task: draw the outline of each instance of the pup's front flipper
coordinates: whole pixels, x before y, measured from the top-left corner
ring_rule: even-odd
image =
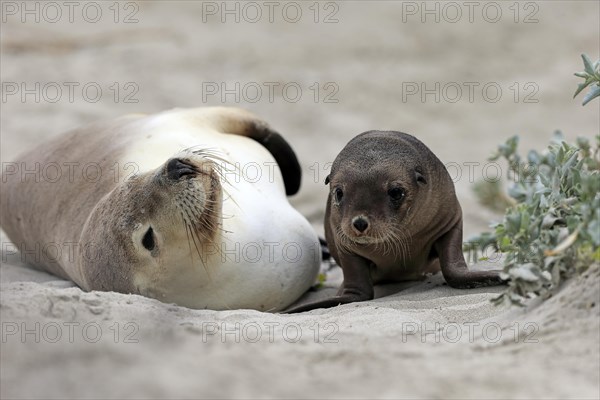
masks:
[[[459,223],[435,242],[434,246],[439,258],[442,273],[449,286],[456,288],[463,289],[506,284],[500,277],[498,271],[473,271],[469,270],[463,256],[462,249],[462,225]]]
[[[298,313],[320,308],[329,308],[337,306],[341,304],[371,300],[374,298],[374,290],[370,274],[370,261],[357,255],[344,253],[339,255],[339,261],[344,273],[344,281],[337,295],[332,298],[291,308],[285,311],[287,313]]]

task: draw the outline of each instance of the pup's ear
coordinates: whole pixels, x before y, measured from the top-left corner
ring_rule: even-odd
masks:
[[[325,179],[325,185],[329,184],[330,180],[330,175],[327,175]]]
[[[422,185],[426,185],[427,183],[427,181],[425,177],[421,172],[419,169],[415,169],[415,178],[417,183]]]

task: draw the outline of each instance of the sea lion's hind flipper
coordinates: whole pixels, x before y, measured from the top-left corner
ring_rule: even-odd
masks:
[[[209,107],[185,111],[190,113],[192,120],[196,120],[205,124],[207,123],[220,132],[248,137],[259,143],[267,149],[275,159],[281,171],[283,178],[287,196],[296,194],[300,188],[301,178],[301,167],[293,150],[287,141],[276,131],[269,126],[266,122],[249,112],[239,108],[221,107]]]
[[[342,287],[340,290],[339,294],[334,297],[311,303],[301,305],[284,310],[284,313],[296,313],[308,311],[321,308],[331,308],[339,305],[372,300],[374,296],[372,290],[367,289],[359,291],[346,289]]]
[[[275,159],[280,169],[282,174],[287,195],[290,196],[296,194],[300,188],[301,180],[301,168],[295,153],[287,141],[277,132],[272,129],[265,123],[259,120],[254,120],[249,125],[249,131],[247,136],[253,139],[265,147],[272,155]]]
[[[462,289],[499,285],[506,283],[500,278],[498,271],[473,271],[469,270],[463,256],[462,249],[462,220],[434,243],[435,249],[438,255],[443,276],[450,287]]]
[[[285,310],[286,313],[295,313],[307,311],[319,308],[330,308],[342,304],[372,300],[374,297],[374,290],[370,274],[370,262],[359,256],[346,253],[340,254],[340,261],[344,266],[344,281],[335,297]]]

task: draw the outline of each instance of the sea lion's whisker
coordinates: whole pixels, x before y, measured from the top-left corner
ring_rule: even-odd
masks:
[[[189,248],[190,258],[190,262],[193,266],[193,254],[190,241],[190,236],[188,228],[188,225],[185,218],[183,214],[184,213],[180,211],[180,216],[181,214],[182,219],[186,234],[188,244]]]
[[[200,261],[208,276],[209,280],[213,280],[211,274],[202,255],[199,245],[199,243],[202,243],[208,239],[202,233],[201,226],[198,226],[198,222],[197,218],[194,218],[194,215],[190,215],[191,210],[187,207],[183,208],[182,217],[184,213],[185,215],[184,222],[186,230],[186,235],[188,235],[188,243],[191,249],[191,245],[189,241],[189,237],[191,237],[195,249]],[[183,204],[188,204],[185,200]],[[210,229],[210,225],[205,227]]]
[[[204,260],[202,257],[200,250],[198,247],[198,243],[196,241],[197,238],[200,243],[201,241],[197,236],[197,231],[194,230],[190,228],[192,234],[192,238],[193,242],[201,262],[208,276],[210,282],[211,280],[212,282],[212,277],[211,273]]]

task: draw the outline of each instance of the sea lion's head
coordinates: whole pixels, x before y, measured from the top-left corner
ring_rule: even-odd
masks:
[[[84,275],[87,287],[96,290],[111,290],[128,293],[138,293],[158,297],[165,294],[147,292],[149,286],[155,288],[170,284],[165,276],[173,275],[173,279],[186,279],[175,276],[178,270],[198,268],[203,268],[205,254],[208,246],[215,242],[220,231],[221,219],[222,189],[218,165],[199,151],[182,153],[169,159],[157,168],[128,178],[109,193],[98,203],[86,223],[80,240],[84,253],[80,258],[80,269]]]
[[[415,232],[430,223],[436,211],[432,206],[435,195],[431,190],[432,170],[430,166],[432,153],[423,145],[411,136],[397,132],[370,131],[362,134],[350,141],[337,157],[332,165],[331,172],[324,182],[330,186],[329,203],[329,222],[341,245],[380,245],[406,243]]]

